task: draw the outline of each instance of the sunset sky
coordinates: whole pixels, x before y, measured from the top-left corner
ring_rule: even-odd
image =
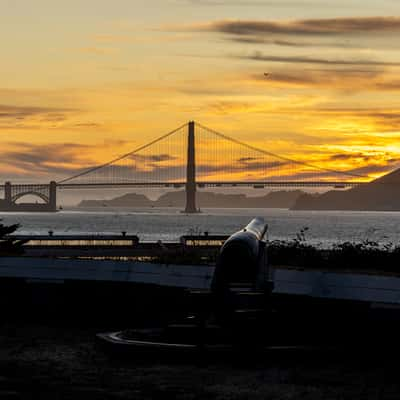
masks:
[[[68,0],[0,0],[1,61],[0,66],[0,180],[26,181],[60,179],[124,153],[193,119],[238,139],[272,152],[322,166],[374,177],[400,166],[400,0],[229,0]]]

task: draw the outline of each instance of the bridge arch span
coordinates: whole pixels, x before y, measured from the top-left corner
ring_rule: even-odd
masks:
[[[57,211],[57,205],[56,201],[57,193],[57,184],[53,181],[48,184],[36,184],[32,183],[24,184],[21,183],[17,184],[13,184],[9,181],[4,184],[4,199],[0,199],[0,211],[8,211],[13,212],[17,211],[26,212],[36,211],[45,212],[53,212]],[[25,196],[33,197],[33,202],[31,198],[24,203],[19,203],[18,200]],[[42,200],[40,201],[35,201],[35,198]]]
[[[49,202],[49,197],[42,193],[35,191],[26,191],[28,192],[24,192],[18,193],[12,197],[11,201],[15,204],[22,197],[30,195],[38,197],[43,200],[45,204],[48,204]]]

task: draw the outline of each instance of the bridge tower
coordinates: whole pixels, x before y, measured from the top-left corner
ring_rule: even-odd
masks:
[[[53,212],[57,211],[57,184],[55,181],[51,181],[49,185],[49,210]]]
[[[188,137],[187,160],[187,165],[186,188],[186,202],[185,213],[197,213],[198,211],[196,207],[196,182],[195,159],[195,122],[191,120],[188,124]]]
[[[8,181],[5,183],[4,192],[5,197],[4,199],[7,205],[11,205],[12,203],[12,186],[10,181]]]

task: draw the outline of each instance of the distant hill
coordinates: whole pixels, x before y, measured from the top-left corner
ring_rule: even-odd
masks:
[[[259,197],[248,197],[244,194],[224,194],[201,191],[197,192],[197,203],[200,208],[291,208],[299,197],[305,193],[296,189],[295,191],[275,191]],[[84,200],[77,206],[82,207],[184,207],[186,199],[185,191],[175,191],[163,194],[160,198],[154,201],[150,200],[144,195],[133,193],[129,193],[119,197],[109,200]]]
[[[79,203],[77,207],[108,207],[106,206],[113,207],[151,207],[152,201],[148,199],[145,195],[133,193],[129,193],[110,200],[84,200]]]
[[[292,208],[295,210],[349,210],[372,211],[400,211],[400,168],[390,173],[367,184],[344,191],[330,191],[320,195],[316,195],[304,194],[299,197]]]

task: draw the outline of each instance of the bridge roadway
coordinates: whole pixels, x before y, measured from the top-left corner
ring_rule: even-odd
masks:
[[[342,188],[363,185],[370,182],[360,181],[345,182],[335,181],[254,181],[197,181],[196,184],[198,188],[211,187],[253,187],[257,188],[268,187],[338,187]],[[185,180],[176,182],[139,182],[105,183],[67,183],[57,184],[57,187],[61,189],[80,189],[85,188],[89,189],[93,188],[113,188],[136,187],[157,187],[184,188],[186,184]]]
[[[270,187],[327,187],[346,188],[364,185],[371,182],[363,181],[352,181],[348,182],[334,181],[253,181],[197,181],[196,184],[198,188],[213,187],[253,187],[257,188]],[[77,189],[116,188],[152,187],[175,188],[184,188],[186,184],[186,181],[168,182],[150,182],[132,182],[110,183],[105,182],[95,183],[65,183],[57,184],[57,189],[66,189],[70,190]],[[23,186],[32,184],[17,183],[16,185]],[[0,184],[0,190],[4,190],[5,186],[4,184]],[[37,185],[47,185],[47,183],[38,183]]]
[[[334,181],[318,181],[314,182],[306,181],[250,181],[246,182],[242,181],[227,181],[223,182],[215,181],[197,181],[196,184],[198,188],[211,187],[253,187],[257,186],[272,187],[351,187],[363,185],[371,182],[361,181],[346,182]],[[179,181],[177,182],[139,182],[103,183],[67,183],[57,184],[57,188],[62,189],[80,189],[85,188],[89,189],[104,188],[146,187],[184,188],[187,182]],[[4,189],[5,185],[0,183],[0,189]],[[14,184],[22,186],[31,184],[22,184]],[[47,183],[39,184],[36,185],[47,185]]]

